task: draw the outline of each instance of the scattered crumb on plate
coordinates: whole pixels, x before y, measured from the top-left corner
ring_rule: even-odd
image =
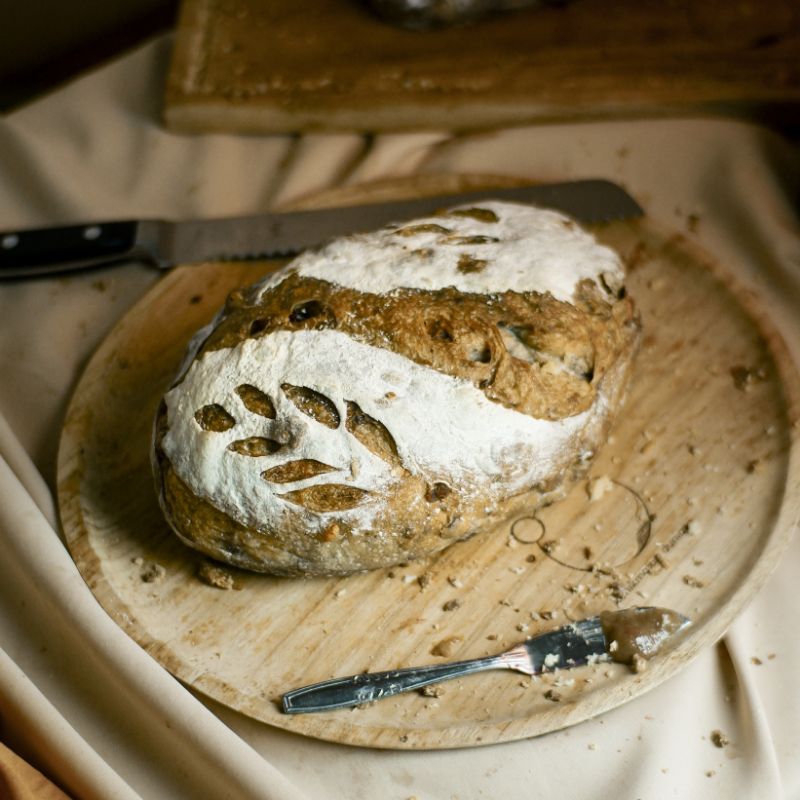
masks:
[[[157,583],[163,580],[166,576],[166,569],[162,566],[156,563],[148,563],[144,565],[140,575],[141,580],[146,583]]]
[[[232,573],[225,569],[215,564],[205,561],[199,565],[196,575],[204,583],[215,588],[223,590],[230,590],[235,588],[235,582]]]
[[[729,744],[730,744],[730,740],[720,729],[716,729],[711,732],[710,737],[711,741],[715,746],[719,748],[723,748]]]
[[[448,657],[454,654],[458,648],[458,646],[464,641],[463,636],[455,635],[446,638],[437,643],[430,651],[432,655],[443,657]]]

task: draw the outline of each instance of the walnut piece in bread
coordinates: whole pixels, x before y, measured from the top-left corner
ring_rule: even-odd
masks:
[[[600,447],[622,399],[640,337],[640,328],[618,256],[563,214],[530,206],[494,201],[463,207],[367,234],[342,237],[304,254],[258,284],[232,293],[214,321],[195,336],[174,385],[165,395],[156,419],[153,458],[159,499],[168,522],[183,541],[211,557],[247,569],[278,574],[339,575],[395,564],[436,552],[507,517],[558,498]]]

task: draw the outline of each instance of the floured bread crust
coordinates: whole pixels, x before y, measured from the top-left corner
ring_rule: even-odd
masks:
[[[623,394],[639,338],[639,327],[618,257],[560,213],[497,201],[458,209],[365,235],[344,237],[304,254],[260,284],[233,293],[213,323],[196,336],[174,386],[165,396],[156,421],[154,463],[161,505],[171,526],[184,541],[208,555],[244,568],[280,574],[342,574],[389,565],[433,553],[510,515],[556,499],[602,443]]]

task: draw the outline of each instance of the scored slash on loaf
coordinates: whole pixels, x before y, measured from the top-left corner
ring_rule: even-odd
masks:
[[[561,213],[507,202],[487,201],[366,234],[343,237],[302,255],[260,283],[234,292],[215,319],[195,336],[172,388],[166,393],[155,424],[154,465],[160,501],[168,522],[183,541],[210,556],[244,568],[280,574],[342,574],[389,565],[433,553],[504,518],[560,497],[601,445],[622,398],[640,336],[640,328],[618,256]]]

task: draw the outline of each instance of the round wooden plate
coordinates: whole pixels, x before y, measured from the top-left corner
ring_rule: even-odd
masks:
[[[618,249],[628,263],[630,290],[641,310],[646,335],[628,401],[608,443],[591,468],[590,482],[578,484],[564,502],[456,545],[429,561],[338,579],[285,579],[231,571],[235,587],[226,591],[204,583],[196,575],[202,559],[171,535],[156,504],[149,463],[151,424],[159,399],[173,376],[190,335],[213,315],[229,290],[276,268],[276,262],[216,263],[175,269],[123,318],[91,360],[77,388],[64,427],[59,459],[59,499],[64,530],[74,559],[99,602],[126,631],[181,681],[219,702],[269,724],[314,737],[364,746],[421,749],[459,747],[528,737],[578,722],[645,692],[680,669],[693,655],[719,638],[773,569],[798,517],[800,476],[798,449],[799,373],[756,298],[737,289],[722,268],[679,237],[664,234],[646,222],[621,222],[596,228],[597,236]],[[452,659],[492,654],[543,629],[608,608],[662,604],[693,618],[691,631],[637,675],[619,664],[584,667],[535,679],[509,672],[484,673],[441,685],[438,697],[409,693],[359,709],[300,716],[282,715],[277,700],[288,689],[336,676],[442,661],[431,649],[449,639]],[[304,204],[310,207],[465,188],[463,177],[393,181],[330,192]]]

